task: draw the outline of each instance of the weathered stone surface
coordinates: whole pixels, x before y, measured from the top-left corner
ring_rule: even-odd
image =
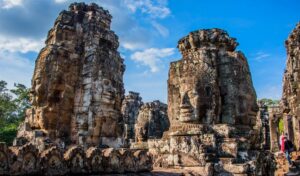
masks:
[[[142,99],[139,95],[139,93],[130,91],[129,90],[129,94],[125,96],[125,98],[122,103],[122,114],[124,119],[125,127],[125,131],[124,129],[125,135],[125,139],[128,141],[126,142],[134,141],[135,139],[135,127],[136,121],[138,117],[139,111],[141,107],[143,104]]]
[[[222,123],[238,125],[254,125],[257,111],[256,96],[252,83],[249,67],[245,56],[239,51],[235,51],[235,48],[238,44],[233,37],[231,39],[225,31],[218,29],[211,29],[209,30],[201,30],[192,32],[187,36],[181,39],[178,43],[178,47],[183,56],[182,60],[171,63],[170,67],[168,83],[168,114],[172,125],[188,122],[189,123],[202,123],[207,124],[218,123]]]
[[[163,134],[164,131],[168,130],[170,123],[169,125],[169,120],[167,114],[167,105],[159,101],[152,101],[154,102],[146,103],[140,108],[135,126],[135,141],[138,142],[145,142],[149,139],[154,139],[161,138]]]
[[[0,143],[0,175],[7,175],[9,170],[9,160],[8,149],[6,145],[6,143]]]
[[[70,173],[74,174],[87,173],[87,162],[85,153],[82,147],[78,146],[72,146],[66,151],[64,155],[64,159],[66,162],[67,166],[70,171]]]
[[[86,152],[86,158],[88,163],[89,169],[92,173],[96,174],[102,172],[104,172],[103,163],[103,154],[101,149],[99,148],[94,147],[90,147]]]
[[[134,127],[137,109],[142,104],[141,99],[138,95],[131,105],[130,95],[124,102],[124,109],[128,108],[122,115],[121,110],[124,97],[123,75],[125,67],[118,51],[118,38],[110,28],[111,16],[107,11],[95,4],[74,3],[69,6],[69,11],[62,11],[56,20],[53,28],[49,31],[45,46],[41,51],[37,59],[33,77],[31,94],[32,108],[27,110],[25,120],[20,127],[13,147],[7,149],[5,144],[0,144],[0,174],[25,175],[35,174],[40,175],[72,175],[76,174],[83,175],[109,173],[117,173],[149,171],[152,169],[152,159],[147,151],[142,150],[120,149],[124,144],[124,128],[123,114],[127,113],[126,123]],[[128,106],[125,102],[129,102]]]
[[[299,120],[300,115],[300,111],[299,104],[300,100],[299,95],[300,95],[299,90],[300,76],[299,72],[300,52],[300,23],[298,23],[295,28],[291,33],[285,43],[286,47],[287,53],[286,67],[283,80],[283,87],[282,104],[284,124],[285,130],[288,134],[289,139],[292,140],[299,150],[300,145],[298,141],[300,140],[300,135],[298,135],[300,128],[300,118]]]
[[[39,170],[38,150],[33,144],[29,143],[21,147],[11,147],[9,148],[10,166],[10,174],[15,175],[16,175],[37,174]]]
[[[156,140],[148,140],[149,151],[152,155],[153,159],[153,164],[155,167],[176,168],[195,168],[199,167],[204,168],[208,165],[214,165],[214,171],[205,174],[224,175],[240,175],[255,174],[258,167],[255,163],[257,155],[261,152],[254,150],[258,148],[256,139],[259,134],[257,120],[257,116],[258,107],[256,103],[256,95],[252,83],[251,76],[247,61],[244,55],[239,51],[235,51],[237,44],[234,38],[230,38],[226,32],[220,29],[209,29],[191,32],[189,35],[179,40],[178,47],[183,56],[182,60],[172,62],[170,66],[168,84],[168,114],[170,121],[170,126],[169,130],[165,132],[162,139]],[[265,175],[268,171],[261,169]]]
[[[68,11],[62,11],[49,33],[46,42],[46,47],[42,49],[37,59],[32,82],[32,101],[33,107],[26,112],[26,119],[20,127],[14,146],[9,148],[8,153],[5,146],[0,146],[1,173],[18,174],[43,174],[47,175],[78,174],[121,174],[129,172],[149,172],[153,167],[178,168],[195,170],[199,172],[190,171],[186,174],[201,175],[241,175],[258,173],[262,175],[271,172],[269,163],[259,167],[259,163],[270,162],[265,160],[263,153],[257,150],[258,123],[256,97],[255,91],[252,85],[251,76],[246,58],[240,51],[236,51],[237,42],[221,29],[211,29],[194,31],[179,41],[178,47],[183,56],[181,60],[171,63],[169,72],[168,87],[168,106],[158,101],[143,104],[138,94],[131,91],[124,100],[123,74],[125,67],[118,51],[118,38],[110,29],[111,17],[108,12],[95,4],[72,3]],[[123,149],[125,139],[131,143],[131,149]],[[137,148],[150,149],[141,150]]]
[[[121,113],[121,104],[124,96],[123,79],[123,75],[125,68],[123,60],[117,50],[118,46],[118,37],[110,29],[111,16],[107,11],[95,4],[87,5],[83,3],[72,3],[67,11],[62,11],[56,20],[53,28],[49,31],[45,46],[41,51],[36,61],[36,65],[32,81],[32,102],[33,108],[27,111],[26,120],[24,124],[28,130],[18,132],[18,137],[26,137],[30,142],[37,136],[32,133],[26,133],[31,130],[35,131],[39,130],[42,136],[46,136],[52,141],[58,143],[75,143],[85,145],[105,145],[117,147],[122,145],[122,137],[123,123]]]
[[[52,147],[45,150],[40,154],[40,171],[45,175],[63,175],[67,173],[68,173],[68,171],[67,166],[63,157],[63,152],[59,149],[56,147]]]

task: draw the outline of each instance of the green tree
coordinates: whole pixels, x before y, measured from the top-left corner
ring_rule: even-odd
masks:
[[[280,102],[280,100],[275,100],[264,98],[262,99],[260,99],[259,102],[261,102],[263,105],[270,106],[278,105]]]
[[[21,121],[23,121],[25,114],[26,109],[30,107],[29,96],[29,89],[25,86],[21,84],[15,84],[14,86],[15,88],[9,91],[6,86],[8,84],[4,81],[0,81],[0,141],[3,141],[9,143],[7,144],[11,144],[16,135],[17,131],[17,129]]]

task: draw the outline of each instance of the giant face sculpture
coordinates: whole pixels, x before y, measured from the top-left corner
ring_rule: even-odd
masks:
[[[206,123],[210,116],[209,112],[213,109],[212,104],[213,103],[211,83],[202,78],[190,77],[191,76],[186,76],[180,79],[180,81],[179,94],[180,92],[180,102],[179,121],[183,122],[196,123]]]
[[[199,93],[198,93],[196,88],[195,85],[191,84],[191,83],[193,80],[191,78],[188,77],[181,79],[180,84],[181,84],[179,91],[180,91],[180,111],[179,120],[182,122],[195,122],[199,121]]]
[[[116,90],[112,85],[111,81],[107,79],[103,79],[102,82],[102,93],[101,102],[105,104],[108,104],[113,105],[115,102],[115,96]]]

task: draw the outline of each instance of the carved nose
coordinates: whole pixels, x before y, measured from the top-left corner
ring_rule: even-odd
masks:
[[[190,108],[191,106],[190,100],[188,95],[186,94],[188,93],[185,93],[182,99],[181,103],[180,108]]]

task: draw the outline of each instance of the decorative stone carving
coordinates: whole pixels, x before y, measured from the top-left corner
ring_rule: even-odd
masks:
[[[32,81],[32,109],[28,110],[24,125],[28,126],[24,130],[30,132],[40,130],[42,136],[47,137],[53,142],[60,141],[65,144],[76,143],[84,145],[106,145],[114,147],[118,147],[122,145],[123,122],[121,112],[121,104],[124,97],[123,79],[123,75],[125,68],[123,60],[117,50],[118,46],[118,37],[110,30],[111,16],[107,11],[95,4],[73,3],[70,6],[68,11],[62,11],[56,20],[53,28],[49,31],[45,46],[41,51],[36,61],[36,65]],[[35,136],[20,130],[18,137],[25,137],[30,141],[34,140]]]
[[[135,126],[135,141],[138,142],[145,142],[149,139],[154,139],[163,137],[162,136],[164,131],[168,130],[169,126],[169,120],[167,114],[167,105],[162,103],[159,101],[152,101],[154,102],[144,104],[139,111],[138,117]]]
[[[38,154],[38,150],[34,145],[29,143],[21,147],[10,147],[10,155],[11,159],[10,164],[10,174],[17,175],[22,174],[20,175],[30,174],[34,174],[38,173],[39,169]]]
[[[62,151],[55,146],[43,151],[40,156],[40,158],[41,172],[45,175],[63,175],[67,173],[68,173],[68,171],[66,167],[66,164],[63,158],[63,154]]]
[[[133,154],[136,166],[137,169],[138,167],[140,171],[144,171],[146,172],[150,170],[152,170],[152,159],[149,154],[148,154],[146,150],[138,150],[133,153]]]
[[[120,153],[116,150],[112,148],[106,148],[108,149],[103,149],[103,156],[105,160],[106,165],[104,167],[106,172],[109,173],[120,173],[124,172],[123,168],[121,167],[121,163],[122,161]]]
[[[257,144],[255,140],[259,134],[256,124],[258,107],[256,103],[256,95],[252,83],[251,76],[246,58],[240,51],[234,51],[238,44],[234,38],[230,38],[226,32],[220,29],[208,29],[204,30],[193,31],[187,36],[178,41],[178,47],[183,56],[182,60],[172,62],[170,66],[168,84],[168,114],[170,121],[170,126],[169,130],[165,132],[162,139],[148,140],[149,151],[152,155],[153,159],[153,165],[156,167],[171,167],[175,168],[182,167],[196,168],[199,170],[205,171],[205,175],[232,175],[255,174],[259,166],[255,165],[254,158],[259,158],[260,152],[256,150]],[[262,174],[268,173],[265,168]]]
[[[172,129],[172,124],[189,123],[197,123],[206,124],[223,123],[241,125],[254,125],[256,118],[255,116],[258,109],[256,102],[256,95],[252,84],[251,77],[247,61],[243,54],[234,50],[238,44],[233,37],[231,39],[225,31],[218,29],[213,29],[209,30],[201,30],[192,32],[187,36],[181,39],[178,43],[178,47],[183,56],[182,60],[176,61],[171,63],[170,67],[168,83],[168,112],[170,119]]]
[[[64,158],[67,163],[68,168],[70,169],[70,173],[74,174],[85,173],[87,172],[87,168],[86,157],[84,150],[79,146],[73,146],[68,149],[64,155]]]
[[[129,92],[128,96],[127,94],[126,96],[122,103],[122,112],[124,120],[125,126],[125,137],[127,140],[127,142],[132,141],[134,141],[135,137],[135,126],[136,120],[138,116],[139,112],[140,109],[143,104],[142,99],[139,95],[139,93],[130,91]]]
[[[101,150],[101,149],[94,147],[90,147],[86,152],[86,156],[89,168],[89,169],[91,172],[96,174],[104,171],[103,164],[103,154]]]
[[[139,170],[138,168],[140,167],[136,166],[135,160],[133,154],[134,153],[129,150],[131,149],[120,149],[119,152],[121,156],[122,160],[122,161],[120,166],[122,171],[123,169],[126,172],[135,172]],[[146,169],[149,170],[149,168]]]

